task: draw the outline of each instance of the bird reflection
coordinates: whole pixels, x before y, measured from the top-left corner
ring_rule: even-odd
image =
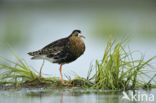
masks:
[[[61,94],[60,103],[63,103],[64,93]]]

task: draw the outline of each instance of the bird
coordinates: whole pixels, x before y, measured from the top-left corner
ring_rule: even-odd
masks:
[[[56,63],[60,65],[59,70],[61,78],[61,83],[64,85],[68,85],[68,83],[65,83],[63,78],[62,71],[62,67],[64,64],[68,64],[74,61],[79,58],[82,54],[84,54],[86,46],[85,48],[85,44],[83,39],[86,37],[83,35],[82,35],[80,30],[73,30],[73,31],[70,35],[66,37],[55,41],[49,44],[41,49],[37,51],[31,52],[28,53],[28,54],[33,57],[31,59],[35,60],[39,59],[44,60],[46,60],[52,63]]]

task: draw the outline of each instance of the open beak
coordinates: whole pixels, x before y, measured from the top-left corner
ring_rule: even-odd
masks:
[[[80,37],[85,39],[86,37],[81,34],[79,34],[79,38]]]

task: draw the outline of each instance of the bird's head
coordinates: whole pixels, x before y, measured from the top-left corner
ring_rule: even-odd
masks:
[[[80,30],[75,30],[71,33],[70,38],[72,36],[80,38],[84,38],[86,37],[82,35]]]

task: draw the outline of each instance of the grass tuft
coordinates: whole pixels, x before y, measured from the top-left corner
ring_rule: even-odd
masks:
[[[94,75],[92,78],[93,81],[94,79],[94,83],[93,88],[98,89],[106,89],[117,90],[122,89],[126,90],[129,89],[133,89],[139,85],[142,86],[144,85],[145,81],[141,81],[140,78],[143,77],[143,78],[147,77],[148,74],[145,72],[151,69],[152,69],[150,65],[149,64],[155,57],[150,58],[149,60],[145,61],[143,56],[139,59],[138,60],[134,60],[133,55],[134,52],[133,52],[129,50],[129,52],[126,52],[124,43],[120,42],[116,43],[113,41],[110,38],[105,49],[104,55],[102,60],[96,60],[95,74]]]
[[[36,73],[32,72],[32,71],[25,61],[24,61],[13,52],[12,53],[15,58],[16,58],[17,62],[10,60],[4,57],[0,56],[0,58],[2,62],[1,64],[0,62],[0,74],[1,72],[0,79],[0,85],[9,84],[14,84],[18,85],[20,83],[24,83],[26,81],[30,81],[35,79],[39,77]]]

